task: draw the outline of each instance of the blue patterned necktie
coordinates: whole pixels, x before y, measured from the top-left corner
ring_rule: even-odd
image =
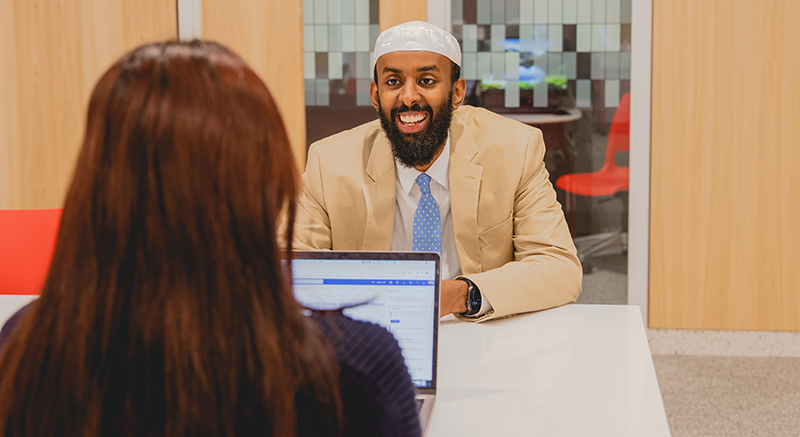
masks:
[[[420,188],[421,194],[414,217],[413,228],[413,251],[437,252],[441,255],[442,243],[440,214],[438,206],[430,191],[430,183],[431,177],[425,173],[421,173],[416,179],[416,182]]]

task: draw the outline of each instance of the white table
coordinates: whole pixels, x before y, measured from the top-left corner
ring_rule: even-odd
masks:
[[[671,436],[639,309],[634,306],[570,305],[560,308],[479,324],[460,322],[449,316],[441,320],[439,348],[439,387],[436,405],[428,436],[550,436],[567,437],[571,436],[648,437]],[[0,295],[0,326],[16,311],[37,296]]]
[[[38,298],[36,295],[0,295],[0,329],[4,325],[7,320],[18,310],[30,302]]]
[[[439,348],[439,387],[437,401],[428,436],[614,436],[671,436],[640,312],[636,306],[570,305],[560,308],[479,324],[463,323],[449,316],[441,320]]]

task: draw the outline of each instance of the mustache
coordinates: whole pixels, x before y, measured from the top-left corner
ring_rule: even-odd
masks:
[[[432,117],[434,112],[430,106],[423,106],[419,104],[415,104],[410,107],[404,104],[396,108],[392,109],[391,114],[394,119],[397,115],[404,112],[424,112],[428,113]]]

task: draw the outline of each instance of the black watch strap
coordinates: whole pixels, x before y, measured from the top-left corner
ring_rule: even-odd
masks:
[[[466,305],[467,311],[461,314],[465,316],[469,316],[477,314],[480,310],[482,304],[482,300],[480,291],[476,285],[471,281],[466,278],[462,277],[456,279],[466,282],[468,286],[468,290],[466,300]]]

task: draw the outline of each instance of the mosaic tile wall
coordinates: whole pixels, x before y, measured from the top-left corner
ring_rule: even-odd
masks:
[[[369,87],[372,75],[371,67],[371,57],[375,40],[380,32],[378,0],[303,0],[303,49],[305,100],[306,106],[341,107],[370,106]]]
[[[452,0],[452,32],[463,46],[462,75],[468,82],[468,103],[508,112],[545,111],[556,107],[615,108],[622,94],[630,90],[630,68],[631,0]],[[303,0],[303,33],[305,100],[307,106],[344,108],[369,105],[370,62],[374,42],[379,32],[378,0]]]
[[[594,100],[595,107],[616,108],[622,94],[630,90],[630,70],[631,0],[452,0],[452,15],[453,33],[462,45],[462,75],[468,82],[468,89],[472,94],[486,92],[500,94],[501,98],[483,105],[494,109],[518,108],[515,112],[557,105],[569,107],[590,108]]]

